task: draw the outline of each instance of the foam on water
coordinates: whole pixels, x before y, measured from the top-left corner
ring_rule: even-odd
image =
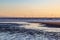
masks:
[[[27,23],[26,21],[26,25],[19,26],[21,27],[25,27],[23,28],[29,29],[40,30],[51,32],[60,32],[60,28],[51,28],[47,27],[43,24],[37,23]],[[25,24],[24,22],[23,24]],[[29,25],[28,26],[28,24],[29,24]]]
[[[34,34],[34,35],[31,35],[26,33],[13,33],[13,34],[10,34],[10,32],[0,32],[0,40],[56,40],[55,38],[51,38],[50,35],[49,38],[44,35],[41,34]],[[17,24],[24,24],[17,27],[23,27],[27,29],[33,29],[33,30],[43,30],[43,31],[48,31],[48,32],[59,32],[58,28],[48,28],[48,27],[44,27],[44,24],[39,24],[39,23],[28,23],[28,22],[12,22],[12,23],[17,23]],[[11,22],[7,22],[7,23],[11,23]],[[51,36],[52,34],[50,34]],[[49,34],[47,35],[48,36]],[[56,30],[57,30],[57,31]],[[54,34],[54,33],[53,33]]]
[[[51,32],[60,32],[60,28],[50,28],[45,26],[45,24],[36,23],[32,23],[24,22],[0,22],[1,23],[14,23],[19,24],[23,24],[23,25],[19,27],[25,27],[23,28],[29,29],[40,30]]]
[[[1,32],[0,35],[0,40],[50,40],[46,37],[43,36],[45,35],[41,35],[35,34],[35,36],[29,34],[19,33],[9,34],[9,32],[5,33],[7,32]],[[51,39],[54,40],[56,39]]]

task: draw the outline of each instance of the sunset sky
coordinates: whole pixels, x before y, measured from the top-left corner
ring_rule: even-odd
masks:
[[[60,17],[60,0],[0,0],[0,17]]]

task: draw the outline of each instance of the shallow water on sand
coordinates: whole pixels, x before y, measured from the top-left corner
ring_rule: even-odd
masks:
[[[19,27],[23,27],[27,29],[31,29],[38,30],[42,30],[50,32],[60,32],[60,28],[51,26],[52,27],[48,26],[50,27],[46,26],[44,25],[46,24],[36,23],[26,23],[30,25],[23,25]]]
[[[20,24],[18,26],[14,26],[15,24],[13,25],[12,24],[5,24],[5,25],[9,25],[7,27],[10,27],[10,30],[6,30],[4,31],[4,28],[3,28],[3,33],[2,30],[0,30],[0,40],[60,40],[60,31],[59,30],[60,30],[60,28],[49,28],[49,27],[45,27],[45,24],[39,24],[39,23],[27,23],[27,22],[20,22],[18,23],[18,22],[16,24]],[[14,27],[16,27],[16,29],[14,29]],[[18,31],[17,29],[19,29]],[[16,32],[15,30],[17,30]],[[13,23],[13,22],[12,22]],[[1,26],[0,27],[1,27]],[[13,28],[12,28],[13,27]],[[11,30],[11,31],[10,31]],[[13,30],[14,30],[14,31]]]

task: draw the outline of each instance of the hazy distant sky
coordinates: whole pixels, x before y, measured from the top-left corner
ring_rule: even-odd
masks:
[[[60,0],[0,0],[0,17],[60,17]]]

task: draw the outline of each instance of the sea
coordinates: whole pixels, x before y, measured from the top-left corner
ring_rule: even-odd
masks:
[[[42,21],[47,18],[0,18],[0,40],[60,40],[60,28],[58,27],[53,26],[49,26],[45,24],[39,23],[33,23],[36,21],[37,22]],[[49,20],[50,20],[50,19],[49,18]]]

